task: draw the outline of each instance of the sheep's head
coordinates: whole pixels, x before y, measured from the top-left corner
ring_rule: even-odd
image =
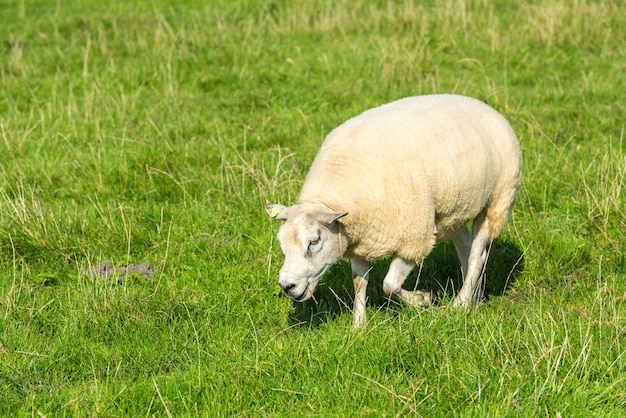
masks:
[[[309,299],[323,274],[336,262],[342,258],[346,250],[347,242],[345,235],[341,233],[342,227],[339,219],[347,214],[346,212],[336,212],[321,203],[302,203],[290,207],[274,204],[266,205],[266,211],[272,217],[286,222],[279,228],[277,236],[285,257],[284,263],[280,271],[279,282],[286,296],[298,301],[303,301]]]

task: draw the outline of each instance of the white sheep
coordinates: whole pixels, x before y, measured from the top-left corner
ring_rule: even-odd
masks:
[[[458,95],[430,95],[406,98],[366,111],[342,124],[327,136],[306,177],[297,203],[291,207],[275,204],[266,205],[269,216],[286,221],[279,229],[277,236],[286,259],[280,271],[279,283],[286,295],[299,302],[309,299],[321,277],[332,265],[345,256],[350,257],[355,293],[352,324],[358,328],[366,322],[365,302],[370,261],[392,255],[392,262],[382,284],[385,293],[413,306],[421,306],[431,303],[430,292],[402,290],[402,284],[414,267],[424,259],[438,242],[452,239],[460,260],[464,282],[453,302],[458,307],[481,302],[483,298],[482,277],[488,254],[487,247],[502,231],[512,211],[521,182],[521,151],[515,133],[502,115],[478,100]],[[467,224],[473,221],[472,232]]]

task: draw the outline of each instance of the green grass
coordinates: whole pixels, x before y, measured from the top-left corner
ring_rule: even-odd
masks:
[[[34,2],[9,0],[0,7],[0,416],[294,416],[626,416],[626,178],[624,106],[626,102],[626,16],[620,1],[549,0],[544,2],[321,0],[307,2],[95,1]],[[434,290],[443,303],[422,311],[388,302],[380,289],[386,262],[376,263],[369,295],[367,329],[350,333],[352,292],[347,261],[331,270],[312,301],[297,306],[277,294],[276,284],[282,256],[274,237],[279,224],[268,219],[262,206],[269,202],[292,203],[323,137],[338,124],[368,108],[409,95],[445,92],[465,94],[485,101],[506,115],[519,136],[524,155],[524,181],[513,219],[491,250],[487,302],[475,310],[454,310],[447,304],[459,284],[459,270],[452,245],[439,245],[423,265],[419,286]],[[159,272],[154,278],[130,277],[122,281],[94,279],[87,270],[105,260],[120,264],[148,262]]]

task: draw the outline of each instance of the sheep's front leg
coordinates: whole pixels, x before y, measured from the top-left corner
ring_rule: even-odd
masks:
[[[366,291],[368,282],[369,264],[366,260],[355,258],[351,259],[352,277],[355,291],[353,313],[353,328],[359,328],[365,325],[366,321]]]
[[[383,289],[386,295],[390,297],[394,297],[403,302],[416,307],[421,307],[430,305],[432,300],[430,292],[416,291],[409,291],[402,289],[402,285],[415,266],[414,262],[398,257],[397,257],[392,260],[387,274],[384,279],[383,285]]]

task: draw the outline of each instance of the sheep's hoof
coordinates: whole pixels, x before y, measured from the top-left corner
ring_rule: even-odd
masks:
[[[455,307],[463,308],[467,308],[480,305],[485,299],[483,292],[481,291],[476,296],[470,297],[463,296],[459,294],[453,299],[452,304]]]
[[[404,301],[408,304],[415,307],[426,307],[432,305],[433,301],[433,296],[431,292],[417,290],[415,291],[407,291],[404,296]]]
[[[462,308],[466,308],[475,307],[479,305],[484,301],[484,297],[473,299],[475,298],[466,299],[462,299],[457,296],[453,299],[452,304],[453,307]]]
[[[361,315],[357,315],[353,316],[352,329],[355,330],[361,329],[365,327],[367,321],[365,313]]]

